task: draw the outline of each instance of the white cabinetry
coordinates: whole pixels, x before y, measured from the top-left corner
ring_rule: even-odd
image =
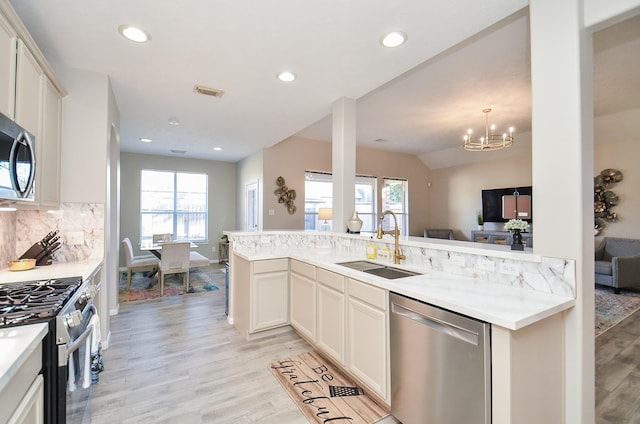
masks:
[[[43,380],[40,371],[42,367],[42,342],[38,341],[37,346],[27,354],[24,360],[11,371],[11,379],[0,392],[0,423],[23,424],[42,424],[44,420],[44,401]],[[15,354],[12,350],[8,349],[7,355]]]
[[[289,303],[288,292],[288,259],[277,259],[258,261],[248,261],[236,255],[232,262],[233,287],[234,293],[234,325],[246,339],[256,332],[287,325],[288,321],[288,307]]]
[[[342,275],[319,268],[317,268],[317,346],[339,363],[344,366],[346,365],[345,348],[346,303],[345,296],[345,279]]]
[[[290,276],[291,280],[290,291],[291,306],[290,307],[291,314],[290,323],[296,330],[310,341],[315,343],[316,337],[315,331],[316,323],[316,267],[312,265],[292,259]]]
[[[36,207],[59,207],[60,167],[62,109],[61,99],[66,93],[35,43],[19,18],[7,2],[0,2],[0,112],[9,117],[35,136],[36,164],[36,177],[35,202],[26,202],[20,206],[29,208]]]
[[[388,292],[373,286],[348,278],[348,291],[349,295],[347,306],[347,370],[366,384],[387,402],[389,402],[389,359],[388,328]]]
[[[36,189],[36,196],[39,206],[54,207],[59,207],[60,181],[60,168],[62,103],[61,95],[50,80],[44,76],[43,83],[43,93],[41,137],[36,143],[37,156],[39,160],[37,164]]]
[[[38,375],[9,420],[7,424],[44,424],[44,394],[43,379],[42,375]]]
[[[42,93],[43,71],[33,55],[27,48],[22,40],[18,39],[17,50],[16,85],[15,116],[15,121],[17,123],[35,136],[36,147],[40,142],[40,121],[42,105]]]
[[[15,106],[15,92],[16,70],[16,56],[17,36],[15,31],[2,15],[0,15],[0,113],[12,119],[14,118]]]
[[[251,320],[250,332],[259,331],[288,324],[288,259],[276,259],[272,260],[258,261],[253,264],[253,277],[251,287]]]

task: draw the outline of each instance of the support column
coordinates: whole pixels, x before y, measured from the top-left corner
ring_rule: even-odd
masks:
[[[333,186],[333,231],[340,233],[346,232],[347,227],[346,222],[355,208],[356,141],[356,100],[342,97],[334,102],[332,110],[332,164]]]
[[[591,34],[585,29],[584,20],[583,0],[530,0],[532,107],[532,175],[536,236],[534,252],[543,256],[576,259],[577,303],[566,315],[564,364],[565,374],[565,423],[594,423],[594,312],[593,169],[593,46]]]

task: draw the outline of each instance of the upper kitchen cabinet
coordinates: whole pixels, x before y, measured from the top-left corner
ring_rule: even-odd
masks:
[[[21,126],[35,136],[36,143],[36,157],[40,163],[44,158],[37,154],[40,149],[37,148],[45,140],[41,140],[40,128],[41,116],[43,101],[43,73],[42,69],[31,52],[26,47],[23,41],[19,39],[17,47],[16,87],[15,106],[15,121]]]
[[[10,4],[5,0],[0,0],[0,112],[10,117],[18,124],[34,135],[36,155],[36,179],[35,202],[19,204],[20,207],[33,208],[58,208],[60,201],[61,137],[62,115],[62,98],[67,94],[48,63]]]
[[[14,120],[16,65],[16,57],[17,35],[13,28],[1,14],[0,17],[0,113]]]

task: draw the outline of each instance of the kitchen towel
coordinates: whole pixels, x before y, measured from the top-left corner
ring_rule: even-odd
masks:
[[[91,338],[90,356],[91,360],[90,369],[91,373],[91,383],[94,384],[98,382],[99,378],[98,374],[104,370],[102,355],[101,330],[100,329],[100,317],[96,314],[92,316],[89,324],[93,327]]]

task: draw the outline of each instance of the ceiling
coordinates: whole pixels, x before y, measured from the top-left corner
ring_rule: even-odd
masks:
[[[483,107],[493,108],[490,118],[500,129],[513,125],[517,136],[531,129],[531,99],[527,0],[454,0],[445,2],[366,0],[326,0],[321,2],[238,0],[187,0],[172,2],[113,0],[95,3],[84,0],[14,0],[10,1],[54,69],[61,67],[77,68],[109,75],[121,116],[121,151],[228,161],[237,161],[293,135],[322,140],[331,140],[331,105],[341,97],[357,99],[357,145],[416,154],[427,164],[442,151],[454,150],[457,156],[475,155],[461,150],[461,137],[469,126],[481,131],[484,124]],[[606,115],[640,106],[640,16],[596,33],[594,40],[595,115]],[[121,23],[141,26],[153,36],[149,43],[137,44],[122,38],[116,30]],[[409,41],[393,50],[379,45],[379,38],[391,29],[407,32]],[[193,92],[196,83],[225,91],[218,99]],[[299,77],[292,84],[278,81],[275,74],[287,68]],[[169,125],[170,118],[178,118],[180,126]],[[185,150],[185,154],[173,154],[170,149]],[[140,138],[152,138],[152,143],[141,143]]]

